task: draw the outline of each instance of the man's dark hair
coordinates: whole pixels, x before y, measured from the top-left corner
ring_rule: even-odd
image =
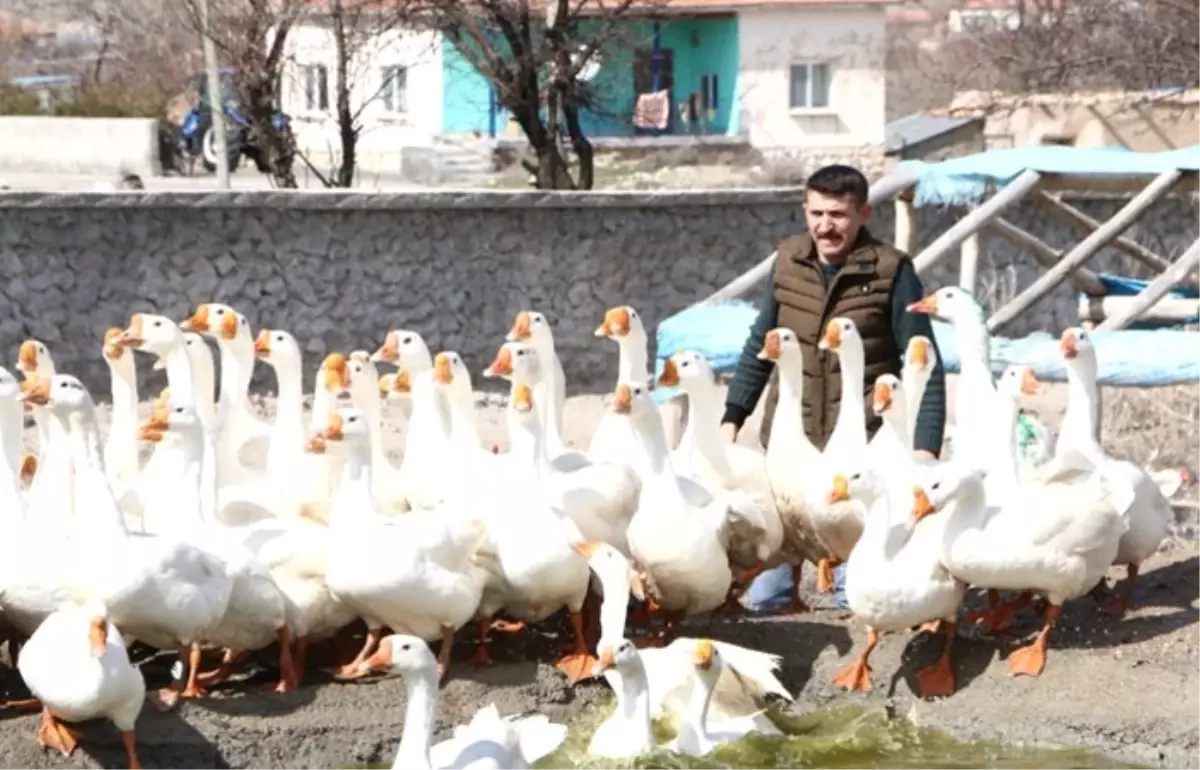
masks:
[[[812,191],[833,197],[850,196],[857,207],[868,202],[869,185],[866,177],[857,169],[849,165],[833,164],[818,169],[809,176],[806,183],[806,191]]]

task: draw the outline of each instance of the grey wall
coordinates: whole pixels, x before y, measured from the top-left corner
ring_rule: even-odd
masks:
[[[616,346],[591,335],[606,307],[627,302],[638,308],[650,326],[711,292],[763,258],[781,237],[802,229],[798,190],[768,190],[749,192],[602,193],[569,195],[532,192],[409,193],[14,193],[0,194],[0,350],[11,368],[20,340],[33,335],[48,343],[60,369],[81,376],[98,396],[107,397],[108,375],[97,346],[106,327],[124,324],[135,311],[159,312],[180,320],[200,301],[226,301],[246,314],[255,328],[265,325],[289,329],[304,343],[309,374],[327,350],[375,349],[389,328],[408,328],[424,334],[432,349],[459,349],[476,374],[489,362],[517,310],[535,306],[551,318],[569,379],[577,386],[609,386],[616,362]],[[1146,245],[1172,257],[1196,238],[1196,214],[1182,201],[1164,205],[1133,234]],[[985,239],[981,278],[1014,276],[1021,287],[1030,283],[1037,271],[1002,241]],[[1044,328],[1053,331],[1075,321],[1074,295],[1068,286],[1046,300],[1010,334]],[[1010,219],[1060,247],[1078,240],[1076,234],[1023,209]],[[953,220],[953,213],[924,210],[920,239],[927,244]],[[931,287],[957,278],[953,257],[925,279]],[[877,235],[891,239],[891,207],[878,211]],[[1116,209],[1119,201],[1080,203],[1096,217]],[[1112,253],[1096,260],[1106,270],[1120,263]]]

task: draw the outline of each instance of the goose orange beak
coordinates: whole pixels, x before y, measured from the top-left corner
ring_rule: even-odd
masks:
[[[336,392],[344,392],[350,389],[350,375],[346,357],[342,354],[337,352],[328,354],[323,364],[325,370],[324,377],[324,383],[327,391]]]
[[[929,362],[929,344],[927,340],[921,337],[914,337],[909,344],[909,355],[910,363],[916,366],[923,368],[927,366]]]
[[[849,500],[848,480],[843,474],[834,474],[832,481],[832,487],[827,498],[828,503],[832,504]]]
[[[618,414],[630,414],[632,410],[633,395],[630,387],[624,383],[617,386],[614,392],[612,407],[612,411]]]
[[[1068,329],[1063,332],[1060,341],[1059,349],[1062,356],[1068,360],[1074,359],[1078,354],[1078,340],[1073,330]]]
[[[118,339],[120,344],[124,347],[140,348],[144,343],[143,330],[143,317],[141,313],[132,314],[128,327],[123,331]]]
[[[32,374],[37,370],[38,359],[36,343],[31,340],[27,340],[21,344],[19,348],[17,368],[23,373],[27,375]]]
[[[453,379],[453,374],[450,362],[449,356],[444,353],[440,353],[435,356],[434,363],[433,377],[435,381],[443,385],[448,385],[452,383]]]
[[[495,358],[483,373],[485,377],[506,377],[513,375],[513,364],[511,350],[506,346],[502,346],[497,353]]]
[[[694,665],[701,669],[706,670],[711,669],[713,653],[713,645],[711,640],[707,639],[701,639],[696,642],[694,657]]]
[[[780,360],[782,348],[779,330],[771,330],[765,335],[763,347],[757,355],[758,359],[775,361]]]
[[[931,315],[936,315],[938,311],[938,305],[936,295],[929,295],[918,301],[907,306],[907,312],[920,313]]]
[[[231,341],[237,338],[238,334],[239,320],[237,314],[230,312],[226,312],[222,318],[220,324],[220,336],[227,341]]]
[[[531,335],[531,319],[528,311],[522,311],[517,313],[512,328],[506,336],[506,341],[523,341],[528,339]]]
[[[256,357],[260,359],[265,359],[271,354],[270,341],[270,330],[266,329],[262,329],[255,339],[254,350]]]
[[[329,415],[329,421],[321,433],[321,437],[328,441],[340,441],[344,439],[342,418],[337,412]]]
[[[379,645],[375,652],[363,662],[362,667],[367,671],[386,671],[392,666],[393,660],[393,656],[392,643],[390,638],[385,638],[381,640]]]
[[[925,491],[920,487],[913,487],[913,505],[911,519],[914,525],[927,516],[936,512],[936,507],[933,505]]]
[[[202,333],[208,332],[210,328],[209,316],[210,312],[209,308],[207,304],[200,304],[191,316],[180,323],[180,329]]]
[[[589,561],[599,546],[598,543],[590,541],[583,541],[579,542],[572,542],[571,546],[580,556]]]
[[[89,626],[89,646],[93,656],[99,658],[104,654],[108,639],[108,626],[106,618],[98,616],[91,619]]]
[[[1031,368],[1026,368],[1022,374],[1021,389],[1022,394],[1029,396],[1037,395],[1040,390],[1040,383],[1036,376]]]
[[[531,388],[527,385],[523,383],[519,383],[513,388],[512,401],[513,408],[520,412],[528,412],[532,410],[533,406],[533,397]]]
[[[674,387],[680,385],[680,378],[678,369],[673,358],[668,358],[664,363],[663,369],[657,381],[657,385],[665,387]]]
[[[385,343],[370,357],[374,360],[394,363],[400,359],[398,335],[394,331],[388,333],[385,339]]]
[[[836,351],[840,348],[842,340],[840,325],[836,321],[832,320],[827,323],[824,335],[819,343],[818,347],[823,350],[827,350]]]
[[[892,387],[886,382],[877,382],[874,387],[873,396],[872,407],[874,414],[880,415],[888,409],[892,405],[893,395]]]
[[[120,338],[123,331],[119,328],[113,327],[106,330],[103,339],[102,348],[104,356],[110,360],[117,360],[123,355],[124,349],[120,343]]]

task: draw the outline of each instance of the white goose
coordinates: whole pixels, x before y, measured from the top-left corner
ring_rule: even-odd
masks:
[[[928,383],[938,362],[938,354],[932,342],[924,336],[916,335],[910,339],[905,352],[901,378],[904,393],[906,397],[905,406],[905,430],[910,437],[915,435],[916,422]]]
[[[364,412],[370,424],[370,442],[372,457],[372,492],[376,507],[382,514],[389,515],[408,512],[411,508],[404,487],[403,469],[395,466],[389,458],[384,445],[384,430],[382,400],[378,388],[378,371],[369,355],[357,355],[352,352],[350,358],[345,360],[344,369],[348,377],[350,397],[355,406]]]
[[[130,663],[125,641],[116,626],[108,620],[106,608],[90,601],[81,606],[65,608],[50,615],[23,646],[17,668],[23,680],[43,707],[42,723],[37,734],[37,744],[71,757],[81,736],[63,723],[106,718],[120,731],[130,768],[141,768],[136,749],[135,724],[144,702],[146,687],[141,671]]]
[[[137,438],[139,404],[136,366],[133,353],[125,349],[119,342],[122,329],[113,327],[106,331],[102,347],[102,354],[110,370],[112,402],[108,434],[104,446],[104,462],[110,483],[122,506],[136,523],[136,530],[144,531],[141,515],[141,502],[135,491],[141,467]],[[133,494],[125,495],[132,489]]]
[[[953,499],[955,503],[944,521],[940,561],[960,581],[986,588],[1037,591],[1049,600],[1043,628],[1032,644],[1011,654],[1008,659],[1011,673],[1038,676],[1044,668],[1048,638],[1065,601],[1085,594],[1099,582],[1116,556],[1119,541],[1127,527],[1123,514],[1133,503],[1133,494],[1126,484],[1108,482],[1101,473],[1082,473],[1052,481],[1020,484],[1017,480],[1013,438],[991,459],[989,477],[995,476],[1000,493],[985,492],[978,469],[951,463],[930,471],[918,493],[914,516],[918,519],[941,509]],[[1019,395],[1036,391],[1036,380],[1030,367],[1010,366],[999,381],[1000,404],[1007,406],[1000,416],[1010,429],[1004,435],[1014,436]]]
[[[856,618],[862,621],[868,628],[867,645],[851,663],[834,677],[833,683],[852,691],[870,690],[869,659],[882,633],[899,631],[931,621],[943,621],[947,641],[938,662],[918,672],[918,692],[923,697],[948,696],[954,692],[955,681],[950,657],[957,626],[956,617],[966,586],[949,573],[939,560],[944,520],[924,520],[908,514],[913,505],[900,506],[898,496],[887,489],[884,480],[870,469],[833,475],[831,500],[857,499],[867,510],[864,532],[847,561],[845,587],[847,601]]]
[[[336,598],[353,608],[368,625],[368,636],[357,658],[342,669],[343,676],[360,676],[359,666],[379,644],[382,626],[404,629],[425,640],[442,639],[438,665],[443,672],[448,665],[454,633],[475,616],[488,575],[479,565],[488,546],[488,532],[480,520],[446,508],[386,518],[379,515],[372,501],[370,427],[366,414],[355,408],[343,408],[332,414],[323,435],[326,442],[342,442],[347,455],[333,503],[329,531],[330,550],[326,561],[325,580]]]
[[[37,427],[39,449],[36,458],[36,470],[28,491],[29,508],[39,510],[39,515],[33,519],[33,523],[52,532],[65,532],[70,523],[62,506],[54,504],[59,496],[59,491],[69,486],[70,465],[64,453],[49,450],[62,439],[59,423],[51,418],[45,410],[35,404],[29,404]],[[44,343],[34,339],[24,340],[19,349],[17,367],[24,377],[23,388],[27,388],[38,382],[53,378],[56,373],[55,365]]]
[[[1120,616],[1130,608],[1136,579],[1141,563],[1155,553],[1167,535],[1174,516],[1172,507],[1159,485],[1144,469],[1130,462],[1111,458],[1096,437],[1097,387],[1097,358],[1087,330],[1070,327],[1061,334],[1060,351],[1066,363],[1069,392],[1068,404],[1055,448],[1055,457],[1048,465],[1052,468],[1095,468],[1124,480],[1133,490],[1133,502],[1125,515],[1128,529],[1121,537],[1114,563],[1127,565],[1127,577],[1120,594],[1101,606],[1104,612]]]
[[[361,664],[364,671],[393,671],[405,677],[406,701],[403,733],[392,767],[397,769],[429,770],[435,768],[527,768],[557,750],[567,736],[567,726],[550,722],[545,716],[537,715],[518,719],[501,717],[493,704],[481,708],[468,725],[456,727],[451,738],[431,745],[437,714],[438,685],[440,664],[424,641],[412,636],[395,634],[381,639],[377,651]]]
[[[61,374],[27,392],[24,398],[48,407],[67,435],[73,470],[72,537],[70,579],[82,596],[98,600],[109,609],[109,618],[124,630],[125,635],[162,649],[174,649],[189,663],[188,678],[182,691],[173,688],[158,694],[159,706],[171,707],[177,698],[201,695],[197,682],[200,653],[198,645],[225,614],[234,582],[223,561],[200,548],[170,536],[138,536],[128,533],[105,474],[92,398],[77,378]],[[122,334],[122,344],[134,345],[141,340],[136,324]],[[160,317],[144,315],[139,317],[152,327]]]
[[[535,390],[535,398],[546,404],[547,424],[547,453],[555,459],[567,451],[562,435],[566,380],[563,365],[556,352],[553,332],[544,314],[533,310],[525,310],[517,313],[513,325],[506,338],[510,342],[529,342],[537,350],[539,358],[543,364],[540,381],[541,390]]]
[[[617,383],[646,388],[650,386],[651,374],[648,358],[648,337],[640,316],[635,309],[629,306],[619,306],[607,310],[601,324],[595,331],[595,336],[613,340],[618,344],[619,352]],[[624,462],[628,457],[635,439],[630,435],[627,424],[611,413],[606,413],[599,422],[587,450],[588,458],[599,461]]]

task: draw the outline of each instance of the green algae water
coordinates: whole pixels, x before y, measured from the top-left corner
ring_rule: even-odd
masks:
[[[631,762],[614,762],[587,757],[587,746],[592,734],[612,709],[612,704],[602,704],[571,723],[571,731],[563,747],[534,766],[535,770],[566,770],[573,768],[592,770],[748,770],[784,768],[824,768],[844,770],[1108,770],[1142,770],[1148,766],[1125,763],[1073,748],[1032,748],[1003,746],[980,741],[957,741],[935,730],[917,728],[903,718],[889,718],[880,711],[869,711],[853,706],[815,711],[799,717],[772,712],[772,718],[786,736],[779,739],[757,734],[726,746],[703,758],[680,757],[661,752]],[[347,766],[347,770],[389,770],[390,763]],[[655,727],[657,742],[670,740],[671,732]]]

